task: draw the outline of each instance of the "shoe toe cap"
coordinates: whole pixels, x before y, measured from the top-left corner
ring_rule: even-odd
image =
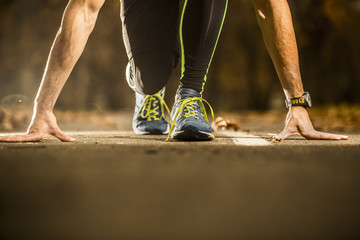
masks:
[[[185,121],[181,126],[179,129],[180,131],[186,129],[197,129],[199,131],[211,133],[212,132],[212,128],[211,128],[210,124],[205,121]]]
[[[136,129],[141,132],[154,133],[163,133],[167,131],[168,126],[167,122],[163,121],[140,121],[135,124]]]

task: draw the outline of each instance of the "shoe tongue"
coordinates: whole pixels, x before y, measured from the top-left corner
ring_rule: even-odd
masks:
[[[188,98],[197,97],[201,97],[201,94],[194,90],[189,88],[179,88],[176,95],[176,100],[182,100]]]
[[[158,92],[161,97],[164,98],[165,94],[165,87],[163,88]]]

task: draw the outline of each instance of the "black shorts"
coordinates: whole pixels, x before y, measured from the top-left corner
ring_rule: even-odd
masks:
[[[179,55],[179,19],[180,11],[179,0],[121,0],[121,16],[123,27],[123,34],[124,42],[128,57],[130,59],[137,54],[149,51],[160,50],[165,50],[172,51]]]

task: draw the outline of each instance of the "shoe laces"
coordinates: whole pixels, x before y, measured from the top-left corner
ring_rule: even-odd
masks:
[[[195,119],[199,119],[199,111],[197,111],[198,106],[200,105],[200,107],[202,110],[204,118],[207,122],[209,122],[208,118],[204,104],[204,102],[207,104],[211,112],[212,118],[213,120],[214,118],[214,114],[213,110],[211,106],[206,100],[201,97],[191,97],[193,98],[188,98],[181,100],[180,101],[180,105],[173,119],[169,133],[167,138],[166,140],[167,142],[170,138],[175,126],[176,120],[180,113],[184,110],[184,114],[180,116],[184,118],[194,117]],[[198,102],[199,105],[197,105]]]
[[[145,98],[144,103],[140,111],[141,111],[141,117],[147,120],[147,121],[160,120],[163,118],[165,119],[165,115],[164,111],[166,108],[166,110],[170,116],[170,111],[163,98],[160,94],[161,93],[157,93],[153,95],[147,95]]]
[[[184,114],[180,117],[186,118],[193,117],[196,119],[199,119],[199,115],[198,115],[199,113],[196,108],[199,106],[195,103],[197,102],[191,102],[188,104],[183,106],[184,110],[183,109]]]

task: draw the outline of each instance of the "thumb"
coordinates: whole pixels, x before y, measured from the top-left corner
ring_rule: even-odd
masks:
[[[287,139],[289,136],[299,134],[298,131],[296,131],[292,125],[288,123],[288,124],[281,133],[273,137],[273,139],[279,141]]]
[[[68,136],[62,132],[61,131],[57,131],[53,133],[53,136],[57,137],[59,139],[64,142],[76,142],[76,139]]]

